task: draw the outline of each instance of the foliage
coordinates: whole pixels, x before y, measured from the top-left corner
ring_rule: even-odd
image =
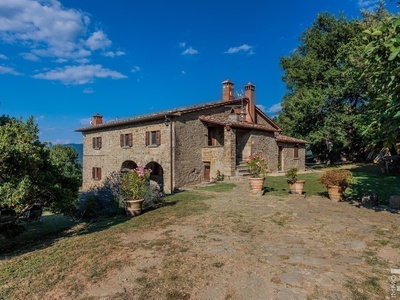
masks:
[[[365,134],[371,120],[382,118],[382,114],[376,106],[368,104],[375,94],[370,75],[362,77],[363,72],[369,74],[375,67],[361,55],[366,45],[363,39],[363,32],[378,24],[390,15],[381,5],[377,11],[373,13],[364,12],[362,20],[347,20],[344,16],[336,17],[327,13],[319,14],[313,24],[301,35],[299,47],[289,56],[281,58],[281,65],[284,71],[283,79],[288,89],[282,103],[282,110],[277,119],[285,134],[304,139],[310,142],[312,152],[322,160],[332,161],[345,157],[349,160],[365,160],[367,150],[376,144],[376,140],[371,140],[371,134]],[[376,67],[380,62],[382,57],[371,51],[371,58],[377,58]],[[382,72],[382,78],[394,78],[387,71],[386,76]],[[384,71],[389,69],[383,64],[380,69]],[[392,117],[396,108],[390,108]],[[380,92],[385,88],[382,83]],[[371,125],[377,127],[378,122]],[[371,33],[372,38],[377,36]],[[393,49],[394,53],[398,50]]]
[[[343,169],[333,169],[325,172],[319,180],[320,183],[326,186],[336,186],[347,187],[350,183],[352,178],[352,174],[351,171]]]
[[[245,160],[246,165],[249,171],[252,175],[252,177],[257,178],[261,177],[265,178],[270,171],[268,168],[268,166],[266,158],[260,155],[259,153],[255,152],[249,157]]]
[[[138,200],[143,199],[146,194],[148,190],[149,185],[149,181],[151,170],[144,167],[143,165],[139,164],[136,168],[125,173],[122,176],[121,186],[120,187],[122,195],[127,199]]]
[[[217,173],[215,178],[213,179],[216,181],[224,181],[224,177],[225,177],[223,173],[220,172],[220,170],[217,170]]]
[[[298,174],[298,170],[297,168],[293,168],[289,170],[285,173],[285,176],[287,177],[287,181],[290,185],[291,184],[295,183],[298,179],[297,178]]]
[[[77,198],[79,186],[81,185],[80,172],[80,166],[75,162],[77,155],[75,151],[63,146],[49,147],[45,144],[40,142],[38,138],[38,129],[32,117],[25,122],[21,119],[5,116],[0,116],[0,207],[9,207],[15,209],[18,213],[26,207],[35,203],[40,203],[55,212],[66,213],[70,213]]]
[[[367,136],[372,136],[375,143],[389,148],[392,154],[397,154],[395,146],[399,139],[400,125],[400,15],[395,16],[388,16],[382,19],[378,25],[364,31],[364,40],[366,44],[364,52],[364,57],[366,61],[366,68],[362,78],[371,84],[372,88],[369,92],[371,100],[369,104],[369,110],[375,113],[367,115],[370,123],[364,133]]]

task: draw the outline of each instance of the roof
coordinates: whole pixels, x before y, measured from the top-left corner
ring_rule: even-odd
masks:
[[[233,128],[243,128],[257,130],[271,132],[277,132],[281,131],[279,129],[275,129],[264,125],[258,124],[249,123],[244,121],[238,121],[232,120],[228,118],[220,116],[207,116],[203,115],[198,118],[202,121],[214,124],[226,126],[230,126]]]
[[[235,104],[240,102],[243,99],[232,99],[234,100],[226,101],[222,102],[221,100],[214,102],[210,102],[196,105],[181,107],[150,114],[146,114],[127,118],[123,119],[110,121],[106,123],[99,125],[92,125],[74,130],[77,132],[85,132],[108,128],[121,126],[123,125],[134,124],[146,121],[161,120],[167,117],[179,116],[183,114],[199,111],[211,108]]]
[[[298,139],[291,137],[283,135],[277,135],[276,137],[276,141],[279,142],[291,143],[300,144],[308,144],[308,142],[304,140]]]

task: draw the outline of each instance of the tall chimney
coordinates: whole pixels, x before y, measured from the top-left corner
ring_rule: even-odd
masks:
[[[97,113],[97,114],[92,117],[92,125],[96,126],[99,125],[103,124],[103,116],[101,116],[101,115]]]
[[[229,101],[234,99],[234,83],[228,80],[226,80],[222,82],[222,101],[224,102]]]
[[[247,106],[246,109],[247,113],[246,117],[246,121],[250,123],[256,123],[255,104],[255,96],[254,98],[255,90],[255,86],[250,82],[244,87],[245,89],[245,96],[248,100]]]

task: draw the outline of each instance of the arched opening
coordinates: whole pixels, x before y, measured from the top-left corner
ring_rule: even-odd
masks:
[[[161,165],[156,162],[152,161],[153,162],[149,162],[146,166],[146,168],[148,168],[152,170],[151,174],[150,179],[155,181],[159,184],[162,189],[163,187],[164,180],[163,175],[163,169]]]
[[[122,162],[121,171],[122,173],[127,172],[136,168],[137,166],[137,164],[133,161],[129,160]]]

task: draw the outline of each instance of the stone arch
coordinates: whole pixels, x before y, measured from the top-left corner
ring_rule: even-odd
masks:
[[[134,161],[130,160],[127,160],[123,162],[121,166],[121,172],[127,172],[127,171],[135,169],[137,166],[137,165]]]
[[[164,181],[164,172],[162,166],[158,163],[154,161],[151,161],[144,167],[149,168],[153,171],[151,173],[150,179],[155,181],[162,187],[163,187]]]

